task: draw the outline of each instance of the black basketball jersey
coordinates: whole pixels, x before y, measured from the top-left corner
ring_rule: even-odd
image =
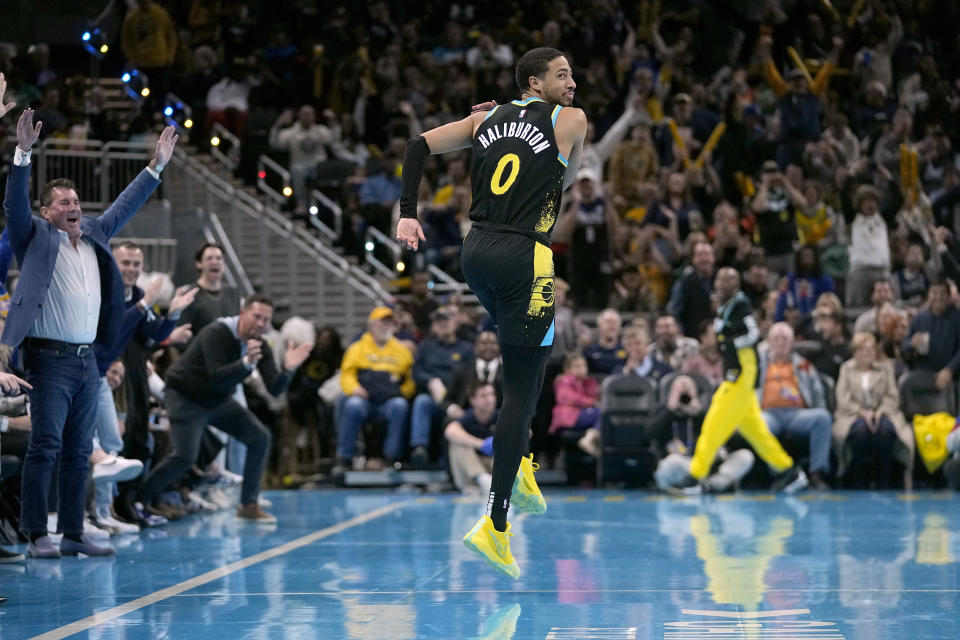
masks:
[[[735,295],[718,309],[714,323],[717,345],[723,361],[724,375],[727,380],[734,381],[739,377],[742,369],[739,352],[743,349],[749,349],[753,351],[753,360],[756,361],[756,345],[759,340],[759,329],[752,310],[749,300],[742,291],[738,291]]]
[[[480,228],[508,227],[531,236],[545,244],[549,244],[549,235],[556,220],[567,161],[559,152],[553,129],[562,106],[550,104],[536,97],[496,106],[480,125],[473,140],[472,199],[470,218]]]

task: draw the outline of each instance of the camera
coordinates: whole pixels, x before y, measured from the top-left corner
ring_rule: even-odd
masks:
[[[693,398],[689,393],[685,392],[680,394],[679,399],[680,404],[685,405],[690,404]]]

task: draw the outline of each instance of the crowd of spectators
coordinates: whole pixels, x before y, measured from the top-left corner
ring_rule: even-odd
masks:
[[[949,2],[914,3],[891,0],[828,3],[782,0],[730,7],[688,0],[665,7],[645,2],[632,5],[606,0],[584,6],[539,2],[487,7],[477,3],[426,3],[415,10],[383,1],[352,7],[326,2],[289,2],[280,10],[269,2],[140,0],[131,9],[112,1],[92,23],[115,45],[102,64],[106,72],[139,69],[153,90],[144,104],[126,111],[105,108],[99,89],[53,70],[50,48],[40,42],[20,51],[0,46],[0,68],[12,81],[18,103],[35,105],[47,123],[43,136],[136,139],[157,121],[168,90],[190,108],[198,143],[213,123],[224,125],[242,140],[243,174],[252,179],[259,154],[273,154],[289,166],[296,210],[305,212],[315,186],[337,199],[347,216],[342,243],[360,254],[367,225],[389,233],[399,190],[397,174],[405,138],[468,113],[474,103],[515,98],[512,69],[518,53],[537,45],[559,46],[573,57],[578,101],[592,122],[579,181],[567,196],[553,236],[557,271],[570,282],[578,310],[656,311],[668,304],[689,336],[697,329],[677,312],[684,296],[677,289],[694,240],[705,234],[720,264],[747,269],[763,261],[782,296],[778,314],[805,315],[823,290],[837,291],[852,308],[867,306],[866,290],[875,278],[908,269],[907,300],[922,299],[921,270],[940,270],[936,228],[951,236],[959,173],[953,161],[960,96],[955,80],[956,36],[943,28],[959,10]],[[469,158],[465,152],[431,160],[421,196],[428,240],[417,266],[428,262],[458,276],[456,248],[469,222]],[[803,245],[815,245],[819,263],[793,264]],[[924,252],[924,269],[909,260],[912,243]]]
[[[40,42],[22,50],[0,45],[0,67],[19,106],[35,106],[44,137],[138,139],[156,124],[168,89],[190,107],[198,140],[217,122],[242,140],[245,176],[260,153],[275,154],[290,166],[297,210],[305,211],[315,187],[339,201],[347,217],[342,244],[359,253],[365,226],[391,233],[399,191],[398,171],[405,138],[464,115],[478,102],[516,98],[512,68],[518,54],[537,44],[570,51],[578,84],[577,101],[592,121],[580,171],[563,202],[553,237],[557,306],[555,351],[533,428],[533,449],[543,466],[562,466],[563,432],[573,430],[578,447],[594,458],[601,453],[605,380],[621,376],[645,377],[666,388],[658,423],[668,429],[649,438],[656,455],[690,451],[706,406],[680,407],[698,384],[716,387],[723,373],[711,324],[716,306],[712,280],[721,265],[738,268],[764,337],[758,395],[773,433],[797,440],[814,487],[909,486],[924,473],[914,462],[917,446],[899,395],[903,374],[919,372],[921,389],[955,394],[960,370],[960,251],[957,216],[960,198],[958,45],[951,28],[960,9],[951,2],[769,0],[761,3],[669,3],[588,3],[422,3],[414,9],[383,1],[349,6],[320,2],[284,2],[285,11],[261,1],[141,2],[129,9],[113,1],[97,20],[120,45],[120,65],[148,76],[153,97],[126,110],[108,109],[98,86],[57,74],[50,48]],[[502,384],[495,329],[460,298],[436,299],[427,263],[458,277],[457,249],[470,220],[469,154],[430,158],[421,195],[427,247],[405,261],[417,268],[394,306],[375,308],[360,336],[306,328],[313,350],[290,382],[287,404],[299,423],[324,432],[338,469],[449,465],[458,489],[489,485],[489,457]],[[198,460],[178,460],[174,476],[194,464],[198,468],[170,494],[168,479],[126,498],[90,515],[147,524],[213,503],[198,492],[223,441],[205,430],[202,442],[177,445]],[[207,245],[199,250],[196,298],[179,316],[196,332],[217,319],[250,311],[223,283],[221,249]],[[170,358],[151,359],[154,344],[144,335],[106,385],[161,417],[159,384]],[[277,371],[267,368],[266,381],[248,383],[248,404],[265,427],[278,434],[278,408],[264,397]],[[146,461],[157,447],[125,437],[124,446]],[[285,337],[257,324],[279,346],[275,369],[284,370]],[[244,452],[237,446],[228,465],[242,471]],[[255,454],[266,459],[263,433],[257,432]],[[244,500],[259,506],[249,477]],[[224,468],[213,475],[240,482]],[[270,516],[250,505],[254,519]]]

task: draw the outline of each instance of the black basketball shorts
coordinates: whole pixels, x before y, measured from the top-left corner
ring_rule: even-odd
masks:
[[[461,257],[461,267],[468,285],[496,323],[501,342],[515,346],[552,346],[554,335],[554,272],[552,251],[549,247],[521,233],[492,231],[473,228],[464,241]]]

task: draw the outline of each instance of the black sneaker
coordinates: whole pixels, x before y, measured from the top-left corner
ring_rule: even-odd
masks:
[[[777,475],[771,487],[771,491],[777,493],[782,492],[788,494],[792,494],[802,490],[808,486],[809,482],[807,477],[803,470],[799,466],[795,465]]]
[[[814,491],[829,491],[831,488],[823,476],[820,472],[814,472],[810,474],[809,481],[809,488]]]
[[[136,525],[142,529],[146,529],[149,525],[142,513],[138,511],[133,503],[131,492],[123,492],[113,500],[113,508],[114,516],[120,521]]]
[[[353,470],[353,458],[341,458],[340,456],[336,456],[334,463],[330,471],[330,476],[334,478],[342,478],[346,472]]]
[[[25,560],[25,557],[23,553],[21,553],[10,551],[3,547],[0,547],[0,563],[12,563],[19,562]]]
[[[429,463],[429,454],[427,448],[423,446],[418,446],[413,449],[410,458],[410,464],[413,469],[418,470],[425,469]]]
[[[683,496],[695,496],[704,493],[704,487],[699,480],[688,474],[681,481],[674,485],[668,487],[667,492],[673,494]]]

